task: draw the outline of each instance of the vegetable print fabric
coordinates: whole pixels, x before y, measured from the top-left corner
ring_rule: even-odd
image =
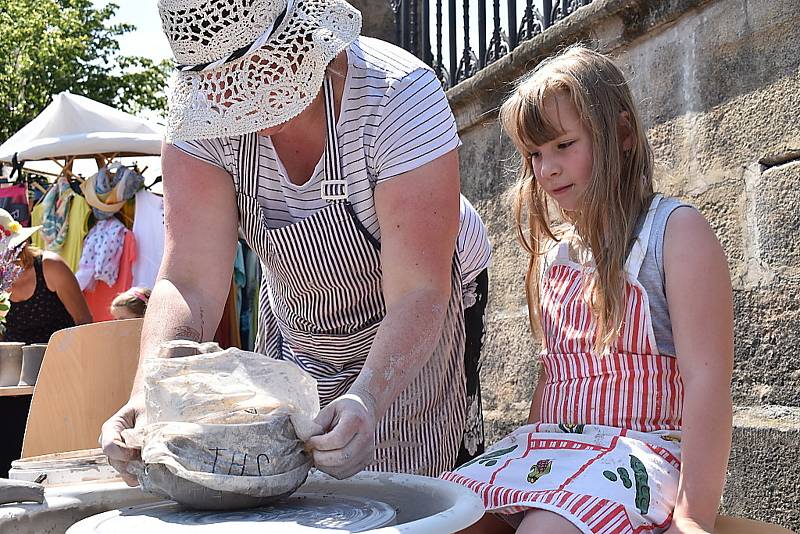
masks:
[[[484,454],[442,477],[466,486],[482,497],[487,511],[512,514],[533,508],[555,511],[588,533],[637,532],[659,532],[668,526],[674,505],[680,468],[680,433],[669,431],[645,433],[596,425],[578,425],[572,426],[541,423],[522,427],[493,446]]]

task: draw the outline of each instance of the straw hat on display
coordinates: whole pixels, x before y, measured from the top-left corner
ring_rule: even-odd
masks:
[[[343,0],[159,0],[158,5],[163,28],[178,64],[171,88],[167,135],[174,140],[190,140],[239,135],[250,133],[281,124],[295,117],[307,107],[320,92],[327,65],[357,38],[361,29],[361,13]]]

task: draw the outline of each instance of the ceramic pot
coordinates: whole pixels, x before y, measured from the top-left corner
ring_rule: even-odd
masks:
[[[19,380],[19,386],[30,386],[35,385],[42,363],[47,346],[47,344],[32,344],[22,347],[22,368]]]
[[[21,342],[0,342],[0,387],[9,386],[15,386],[18,384],[22,366],[22,347],[26,344]]]

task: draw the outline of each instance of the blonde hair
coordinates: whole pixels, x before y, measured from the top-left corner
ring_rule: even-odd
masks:
[[[33,264],[36,258],[42,255],[43,251],[37,247],[33,246],[26,242],[22,247],[16,260],[18,265],[24,269],[30,268]]]
[[[540,270],[548,241],[565,238],[551,226],[550,210],[555,208],[536,180],[531,163],[531,148],[549,142],[563,134],[561,126],[545,113],[545,102],[559,94],[569,98],[584,125],[591,133],[593,160],[591,178],[575,212],[560,212],[562,218],[573,225],[579,244],[590,251],[595,263],[595,270],[585,286],[597,325],[595,349],[601,353],[616,340],[623,321],[625,289],[624,263],[638,217],[647,207],[653,195],[653,153],[642,126],[629,88],[621,70],[606,56],[581,46],[572,46],[556,56],[547,59],[519,81],[514,92],[500,108],[500,121],[522,159],[516,182],[510,191],[517,236],[522,245],[530,254],[526,280],[526,292],[532,329],[541,335],[540,316]],[[633,145],[623,153],[623,142],[629,135]]]
[[[140,287],[133,287],[128,290],[117,295],[113,300],[111,304],[112,314],[115,309],[125,308],[135,316],[140,317],[144,316],[151,293],[151,289]]]

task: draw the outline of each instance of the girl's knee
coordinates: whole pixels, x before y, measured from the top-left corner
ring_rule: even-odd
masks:
[[[512,534],[515,532],[513,527],[512,527],[495,514],[486,513],[478,522],[465,529],[458,532],[457,534]]]
[[[535,509],[527,512],[519,527],[515,533],[520,534],[580,534],[580,530],[568,520],[558,514],[545,510]]]

